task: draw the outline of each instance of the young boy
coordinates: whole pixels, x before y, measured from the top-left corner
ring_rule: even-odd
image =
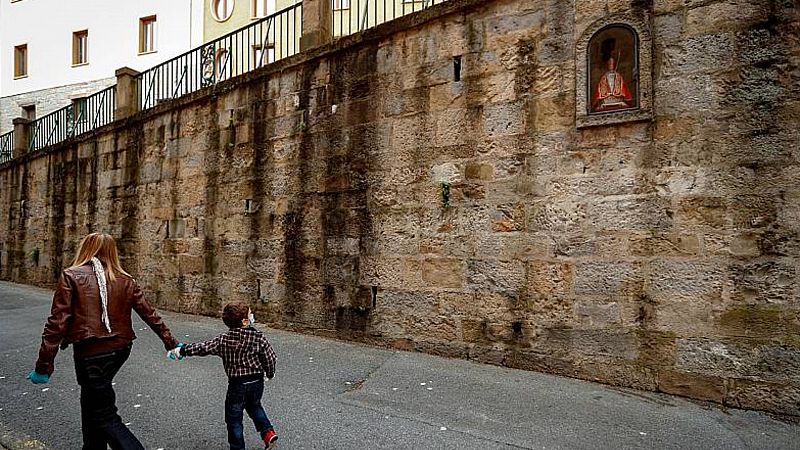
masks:
[[[186,356],[197,356],[216,355],[222,358],[224,368],[229,380],[225,403],[225,418],[230,446],[231,450],[246,449],[243,433],[243,409],[250,416],[268,449],[277,440],[277,436],[261,404],[264,385],[264,375],[268,380],[274,377],[276,356],[271,346],[264,335],[253,327],[255,319],[249,307],[243,303],[230,303],[224,307],[222,317],[224,323],[229,327],[228,331],[207,341],[187,344],[171,351],[168,355],[171,359],[181,359]]]

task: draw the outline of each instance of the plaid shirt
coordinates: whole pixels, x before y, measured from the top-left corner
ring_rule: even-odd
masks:
[[[270,380],[274,375],[276,355],[263,333],[253,328],[235,328],[209,340],[201,342],[187,344],[181,353],[187,356],[198,356],[215,355],[221,357],[226,374],[230,378],[252,375],[263,374]]]

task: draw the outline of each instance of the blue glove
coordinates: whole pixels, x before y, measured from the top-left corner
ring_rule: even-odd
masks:
[[[178,345],[173,349],[167,352],[167,358],[174,361],[178,361],[183,359],[183,357],[180,353],[180,349],[186,346],[185,345],[184,343],[178,343]]]
[[[29,373],[26,378],[35,384],[45,384],[49,382],[50,375],[46,374],[40,374],[34,370]]]

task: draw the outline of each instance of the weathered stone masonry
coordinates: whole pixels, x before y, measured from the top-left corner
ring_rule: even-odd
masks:
[[[0,234],[2,279],[50,286],[85,232],[102,229],[119,237],[126,264],[161,308],[215,315],[226,300],[245,300],[271,325],[721,402],[734,406],[800,415],[800,138],[800,13],[794,0],[634,0],[453,0],[447,4],[297,56],[0,168]],[[635,16],[651,27],[653,120],[578,129],[575,119],[576,41],[595,21],[620,12]],[[454,60],[462,56],[462,80],[454,82]]]

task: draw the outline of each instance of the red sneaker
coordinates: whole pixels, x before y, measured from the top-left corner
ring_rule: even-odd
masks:
[[[275,441],[277,441],[278,437],[274,430],[273,429],[269,429],[263,436],[263,440],[266,445],[265,449],[269,449]]]

